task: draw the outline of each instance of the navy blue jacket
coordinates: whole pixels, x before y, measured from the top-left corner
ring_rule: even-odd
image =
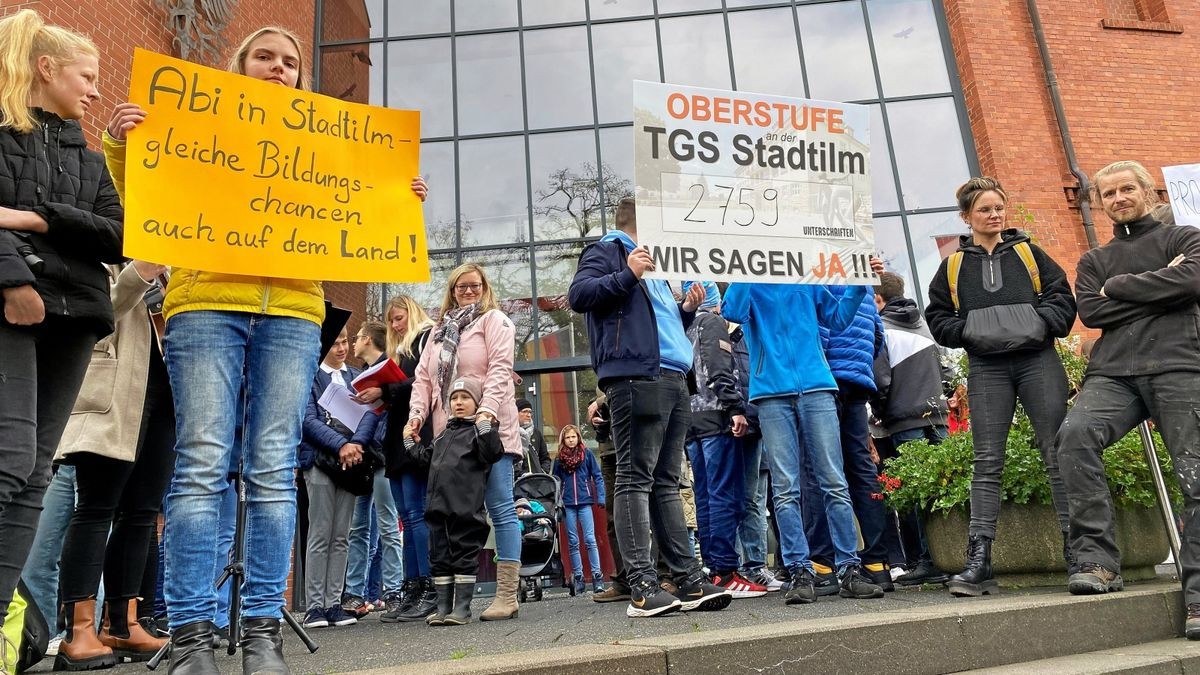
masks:
[[[660,373],[660,356],[657,324],[648,289],[627,265],[627,255],[622,245],[615,241],[598,241],[587,246],[581,255],[577,271],[568,290],[568,302],[576,313],[586,313],[592,363],[600,384],[615,378],[654,377]],[[684,330],[690,326],[696,313],[684,311],[681,304],[680,311]]]
[[[355,443],[361,445],[365,452],[373,452],[376,446],[375,433],[382,416],[369,412],[363,417],[353,435],[349,439],[326,423],[326,412],[317,402],[332,380],[331,374],[327,373],[319,367],[313,381],[304,417],[302,439],[297,452],[298,465],[302,471],[313,467],[316,452],[327,452],[336,456],[345,443]],[[342,375],[348,382],[360,374],[360,370],[347,366],[347,374]]]
[[[606,488],[599,464],[594,455],[589,449],[584,448],[584,459],[573,473],[565,471],[557,460],[553,462],[552,474],[560,479],[562,486],[564,506],[584,506],[596,503],[605,504]]]
[[[839,331],[832,331],[822,322],[819,327],[822,346],[832,374],[839,385],[849,384],[868,392],[875,392],[874,362],[882,347],[884,336],[884,326],[875,305],[873,294],[868,294],[863,300],[849,326]],[[841,294],[834,288],[829,288],[836,296]]]

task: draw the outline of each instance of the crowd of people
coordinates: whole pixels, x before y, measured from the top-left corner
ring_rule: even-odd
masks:
[[[1100,451],[1147,417],[1154,418],[1171,454],[1184,496],[1182,565],[1189,638],[1200,638],[1200,430],[1188,374],[1200,368],[1200,231],[1167,223],[1146,170],[1135,162],[1117,162],[1096,173],[1094,198],[1114,222],[1114,239],[1079,260],[1074,294],[1060,264],[1007,221],[1008,195],[996,179],[972,178],[956,194],[967,232],[932,280],[923,316],[899,277],[873,258],[878,286],[688,282],[679,286],[645,276],[656,264],[638,240],[635,200],[617,203],[614,228],[583,251],[567,297],[573,310],[585,316],[599,392],[581,423],[563,425],[552,451],[530,403],[516,396],[515,332],[482,265],[468,262],[450,271],[435,319],[411,296],[392,298],[381,321],[366,321],[319,354],[326,309],[320,282],[167,268],[121,255],[126,139],[148,114],[134,103],[115,105],[99,152],[88,150],[79,121],[96,101],[101,54],[87,38],[23,10],[0,21],[0,438],[0,622],[22,577],[37,605],[63,633],[54,669],[90,670],[150,657],[169,644],[170,673],[216,674],[215,646],[235,640],[247,673],[286,673],[280,626],[293,546],[303,553],[304,627],[347,626],[377,609],[383,622],[455,626],[470,623],[482,549],[494,533],[495,595],[479,620],[517,619],[525,536],[545,514],[513,490],[528,474],[555,476],[569,558],[565,580],[573,594],[626,605],[629,618],[725,609],[732,601],[779,593],[787,605],[809,604],[824,595],[873,600],[901,585],[944,583],[955,596],[997,592],[992,566],[1005,443],[1018,399],[1029,414],[1051,484],[1071,594],[1104,593],[1123,587]],[[962,571],[950,577],[933,563],[923,535],[924,512],[891,513],[879,485],[881,463],[915,439],[939,444],[954,425],[973,435],[975,455],[967,549]],[[288,30],[264,26],[240,42],[228,70],[288,87],[307,88],[305,50]],[[1053,340],[1069,333],[1077,319],[1101,333],[1073,408]],[[970,367],[965,391],[951,391],[944,350],[965,349]],[[337,386],[367,412],[348,426],[325,398]],[[615,571],[606,581],[596,514],[603,514]],[[362,371],[385,366],[401,376],[355,388]],[[228,586],[232,557],[247,562],[236,595]],[[423,201],[429,186],[418,176],[409,187]],[[4,641],[3,668],[14,650]]]

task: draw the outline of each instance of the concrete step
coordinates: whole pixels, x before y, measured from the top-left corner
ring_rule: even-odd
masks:
[[[812,620],[781,621],[626,640],[603,644],[567,645],[555,648],[415,664],[367,671],[373,673],[522,673],[526,675],[558,675],[562,673],[708,673],[712,672],[807,673],[851,673],[874,672],[930,674],[1009,666],[1009,672],[1038,672],[1030,666],[1048,660],[1045,672],[1128,672],[1084,669],[1126,659],[1131,667],[1175,667],[1164,672],[1182,672],[1185,662],[1167,652],[1180,648],[1183,616],[1179,584],[1162,581],[1131,585],[1126,591],[1102,596],[1072,596],[1061,591],[1003,594],[997,597],[888,611],[871,611],[871,601],[860,601],[863,613]],[[1078,671],[1057,669],[1055,660],[1063,656],[1078,660]]]
[[[976,674],[1001,675],[1092,675],[1108,674],[1167,675],[1200,672],[1200,643],[1176,638],[1117,648],[969,671]]]

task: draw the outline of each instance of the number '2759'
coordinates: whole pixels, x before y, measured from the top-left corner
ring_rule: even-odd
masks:
[[[732,218],[734,224],[745,227],[752,225],[757,217],[757,211],[750,202],[755,201],[766,212],[773,211],[773,217],[770,221],[762,220],[758,222],[767,227],[775,226],[778,222],[780,214],[778,196],[778,190],[771,188],[760,190],[753,188],[713,184],[714,194],[718,201],[722,199],[720,192],[725,191],[724,201],[717,206],[722,211],[721,224],[724,225],[730,216],[731,207],[740,212]],[[707,189],[704,183],[694,183],[689,188],[689,192],[699,189],[696,203],[684,218],[686,222],[707,223],[707,219],[700,217],[693,217],[707,195]],[[737,201],[733,201],[736,193]]]

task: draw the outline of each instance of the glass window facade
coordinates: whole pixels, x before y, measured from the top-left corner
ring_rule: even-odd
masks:
[[[589,366],[585,321],[568,310],[565,296],[580,250],[611,227],[611,206],[633,192],[632,80],[638,79],[861,103],[871,106],[873,209],[879,253],[908,280],[910,294],[923,304],[926,287],[950,239],[964,232],[955,212],[953,192],[977,167],[940,0],[365,0],[318,0],[318,90],[353,100],[422,111],[422,170],[432,189],[425,212],[432,263],[431,283],[374,288],[369,296],[381,302],[395,293],[410,293],[436,313],[443,297],[446,273],[461,261],[484,263],[501,299],[517,326],[517,361],[529,385],[546,384],[543,398],[553,391],[571,392],[560,425],[586,405],[588,381],[545,379]],[[552,418],[555,404],[544,398],[538,407]]]

